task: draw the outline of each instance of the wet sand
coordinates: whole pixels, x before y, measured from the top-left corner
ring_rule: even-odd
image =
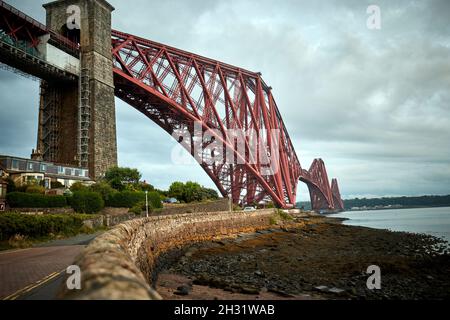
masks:
[[[323,217],[298,218],[279,229],[275,228],[252,234],[242,234],[235,238],[195,244],[184,248],[170,259],[166,259],[165,266],[157,276],[155,287],[164,299],[246,299],[251,300],[264,299],[450,299],[450,257],[445,243],[432,236],[405,233],[342,225],[339,220]],[[369,265],[378,265],[381,271],[381,289],[368,290],[366,283],[369,276],[366,272]]]

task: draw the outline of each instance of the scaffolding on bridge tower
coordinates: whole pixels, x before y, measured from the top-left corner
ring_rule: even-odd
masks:
[[[86,68],[82,68],[80,73],[79,82],[79,95],[80,97],[78,115],[78,125],[79,135],[78,140],[79,148],[78,152],[79,166],[82,167],[87,168],[89,164],[89,140],[91,118],[90,97],[89,70]]]
[[[60,135],[58,123],[61,103],[61,98],[58,90],[52,90],[49,86],[47,81],[42,80],[41,83],[39,110],[40,122],[38,138],[38,145],[37,150],[41,152],[44,160],[53,162],[57,161],[59,152],[59,137]]]

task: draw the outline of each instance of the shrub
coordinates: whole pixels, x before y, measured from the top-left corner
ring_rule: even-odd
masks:
[[[15,235],[9,238],[8,243],[10,247],[15,249],[18,248],[26,248],[31,246],[32,244],[32,242],[27,239],[29,237],[18,234]]]
[[[108,183],[104,182],[100,182],[91,186],[90,189],[91,191],[99,193],[102,197],[106,204],[109,200],[113,195],[113,194],[117,193],[117,190],[116,190],[109,185]]]
[[[25,193],[27,188],[28,188],[28,185],[26,184],[22,185],[16,187],[16,192],[20,192]]]
[[[70,188],[70,189],[72,192],[87,191],[89,190],[89,188],[81,182],[77,182],[73,184],[72,184]]]
[[[125,187],[122,183],[120,179],[116,178],[109,181],[108,182],[111,186],[113,188],[118,191],[122,191],[126,188]]]
[[[54,208],[63,207],[67,206],[67,202],[65,196],[48,195],[36,194],[28,193],[15,192],[6,194],[6,199],[11,208]]]
[[[113,194],[106,203],[107,206],[112,207],[116,207],[131,208],[133,207],[140,202],[144,201],[145,203],[145,193],[141,192],[123,191],[122,192],[118,192]]]
[[[145,202],[139,202],[131,208],[130,207],[129,212],[133,213],[137,215],[140,215],[146,209],[145,206]],[[152,211],[152,208],[149,204],[149,213],[153,212]]]
[[[266,208],[275,208],[275,206],[273,202],[272,201],[268,203],[267,202]]]
[[[16,185],[14,181],[11,177],[7,177],[6,179],[7,185],[7,193],[9,193],[16,192],[17,190]]]
[[[293,217],[288,213],[283,210],[279,209],[277,209],[277,214],[282,218],[280,219],[287,220],[293,220]]]
[[[233,211],[241,211],[244,209],[240,206],[235,204],[234,203],[232,207]]]
[[[64,186],[61,182],[57,181],[51,181],[51,189],[55,189],[64,188]]]
[[[27,185],[26,192],[28,193],[41,194],[45,194],[45,188],[41,186],[35,185],[29,185],[28,187]]]
[[[151,192],[148,192],[148,200],[149,206],[150,206],[155,209],[162,208],[163,206],[161,201],[161,197],[159,193],[155,191]],[[144,204],[145,206],[145,203]]]
[[[127,183],[129,184],[124,184],[124,186],[123,190],[136,192],[141,191],[142,191],[140,184],[134,183]]]
[[[155,191],[151,192],[148,192],[148,212],[151,213],[162,208],[163,208],[162,202],[161,201],[161,197],[159,193]],[[143,194],[144,200],[140,201],[133,206],[129,211],[129,212],[133,212],[136,214],[141,214],[143,210],[144,211],[146,210],[145,193]]]
[[[77,234],[83,227],[83,222],[86,218],[81,215],[27,215],[16,213],[5,213],[0,215],[0,240],[4,241],[9,239],[24,240],[34,238],[44,237],[52,234],[73,235]]]
[[[275,216],[271,216],[270,219],[270,225],[276,225],[278,222],[277,218]]]
[[[100,211],[104,208],[104,202],[100,194],[95,192],[82,191],[78,191],[73,193],[73,195],[70,200],[70,204],[73,209],[78,213],[84,213],[91,214],[96,213]]]

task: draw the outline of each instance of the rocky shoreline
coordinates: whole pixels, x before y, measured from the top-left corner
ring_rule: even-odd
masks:
[[[160,258],[158,272],[153,280],[156,289],[164,299],[427,299],[450,299],[450,256],[447,243],[428,235],[414,234],[342,225],[338,219],[319,216],[298,217],[289,223],[252,234],[241,234],[236,237],[191,245],[176,251],[169,252]],[[378,265],[381,271],[381,290],[369,290],[365,284],[369,276],[366,272],[369,265]]]

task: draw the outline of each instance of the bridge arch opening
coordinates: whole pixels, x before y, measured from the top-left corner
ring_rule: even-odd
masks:
[[[299,204],[295,207],[301,208],[303,205],[304,209],[308,210],[311,208],[306,204],[311,201],[310,200],[310,196],[309,189],[306,183],[303,182],[299,180],[297,183],[296,204]]]

